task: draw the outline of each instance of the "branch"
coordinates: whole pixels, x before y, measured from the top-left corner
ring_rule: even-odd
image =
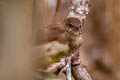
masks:
[[[74,53],[71,53],[73,54],[64,58],[62,58],[61,57],[60,62],[56,63],[49,67],[46,71],[51,72],[51,71],[56,69],[60,70],[58,74],[60,74],[65,71],[66,73],[65,72],[66,76],[66,80],[71,80],[72,78],[72,76],[73,74],[74,79],[77,80],[92,80],[92,79],[88,72],[87,71],[86,67],[84,67],[86,66],[82,64],[80,58],[79,54],[79,50],[75,51]],[[71,68],[72,70],[72,74],[71,76]]]
[[[75,80],[92,80],[91,76],[89,75],[87,71],[85,66],[81,64],[81,65],[72,66],[73,78],[74,76]]]
[[[73,57],[72,60],[72,72],[73,76],[75,79],[76,80],[92,80],[92,79],[88,72],[87,71],[86,67],[84,67],[86,66],[82,64],[80,58],[79,54],[81,53],[77,52],[79,51],[75,52]]]
[[[90,0],[71,0],[71,5],[69,9],[68,17],[72,17],[77,18],[81,21],[81,25],[85,20],[87,15],[88,15],[89,11],[89,6]]]

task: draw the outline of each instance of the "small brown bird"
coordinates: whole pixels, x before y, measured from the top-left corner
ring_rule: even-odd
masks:
[[[64,20],[63,21],[61,24],[54,24],[50,25],[45,28],[45,37],[47,41],[47,42],[54,41],[55,41],[55,40],[65,44],[68,44],[70,48],[70,50],[74,50],[80,47],[82,43],[82,35],[81,37],[82,32],[82,28],[80,20],[76,18],[68,18]]]

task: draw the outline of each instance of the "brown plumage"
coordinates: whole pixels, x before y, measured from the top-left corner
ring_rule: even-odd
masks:
[[[75,18],[68,18],[64,20],[63,21],[61,24],[53,24],[48,26],[44,29],[45,31],[44,30],[46,39],[49,43],[51,41],[55,41],[55,40],[65,44],[68,44],[69,45],[71,50],[73,50],[79,47],[80,47],[80,46],[82,43],[82,35],[81,37],[82,31],[82,27],[79,19]]]

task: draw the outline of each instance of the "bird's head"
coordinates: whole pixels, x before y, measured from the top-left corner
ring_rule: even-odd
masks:
[[[68,18],[64,20],[62,24],[63,24],[64,27],[70,35],[77,36],[79,36],[82,32],[82,28],[80,20],[76,18]]]

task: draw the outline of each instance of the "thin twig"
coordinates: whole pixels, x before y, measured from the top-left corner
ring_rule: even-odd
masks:
[[[52,64],[52,65],[45,70],[47,72],[51,72],[53,70],[62,68],[66,65],[65,58],[61,58],[60,61],[60,62]]]
[[[67,60],[66,69],[66,80],[72,80],[72,76],[71,67],[71,56],[69,57],[65,57],[69,60]]]
[[[72,66],[68,64],[68,66],[66,70],[66,80],[72,80],[71,67]]]

